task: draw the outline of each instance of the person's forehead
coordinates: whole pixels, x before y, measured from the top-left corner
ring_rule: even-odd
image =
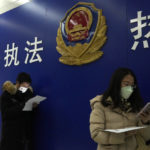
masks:
[[[30,85],[30,83],[28,82],[23,82],[20,84],[25,85]]]
[[[134,77],[131,75],[126,75],[123,79],[122,81],[124,81],[129,82],[127,81],[131,82],[134,82]]]

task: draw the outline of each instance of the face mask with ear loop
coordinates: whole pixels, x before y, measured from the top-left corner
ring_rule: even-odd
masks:
[[[29,89],[25,87],[19,87],[19,89],[17,89],[23,93],[24,93]]]
[[[121,97],[125,99],[128,99],[130,97],[133,92],[133,87],[131,86],[124,86],[126,87],[122,87],[121,90]]]

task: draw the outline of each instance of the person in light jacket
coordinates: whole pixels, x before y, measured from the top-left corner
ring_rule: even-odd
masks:
[[[150,118],[148,114],[140,114],[139,118],[136,114],[140,111],[144,104],[140,94],[137,82],[136,77],[132,71],[133,70],[131,70],[127,68],[118,68],[114,73],[111,79],[110,84],[107,90],[101,95],[99,95],[94,98],[90,101],[91,108],[92,110],[90,116],[90,129],[91,137],[98,145],[97,150],[137,150],[138,146],[137,135],[141,135],[141,136],[144,140],[144,142],[149,143],[150,139],[150,128],[148,127],[143,129],[130,131],[121,133],[116,133],[105,131],[103,130],[108,129],[119,129],[129,127],[141,126],[149,123]]]

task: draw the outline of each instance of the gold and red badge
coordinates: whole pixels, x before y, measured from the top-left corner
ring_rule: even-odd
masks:
[[[106,30],[107,28],[105,18],[102,14],[102,10],[95,8],[94,4],[92,3],[86,3],[80,2],[75,5],[67,12],[65,17],[64,18],[60,23],[60,27],[58,28],[57,39],[56,37],[57,45],[56,50],[62,55],[59,59],[59,61],[65,64],[70,65],[80,65],[84,64],[89,63],[98,59],[103,55],[103,53],[100,49],[104,44],[105,43],[107,38],[105,34],[106,34]]]

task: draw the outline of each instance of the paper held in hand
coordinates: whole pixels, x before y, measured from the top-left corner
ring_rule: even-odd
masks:
[[[38,104],[46,99],[46,97],[40,96],[38,95],[28,100],[25,104],[24,108],[21,110],[26,111],[32,111],[32,107],[33,103],[37,103]]]
[[[137,127],[130,127],[119,129],[105,129],[104,131],[116,133],[121,133],[130,131],[135,130],[137,130],[148,127],[146,126],[139,126]]]

